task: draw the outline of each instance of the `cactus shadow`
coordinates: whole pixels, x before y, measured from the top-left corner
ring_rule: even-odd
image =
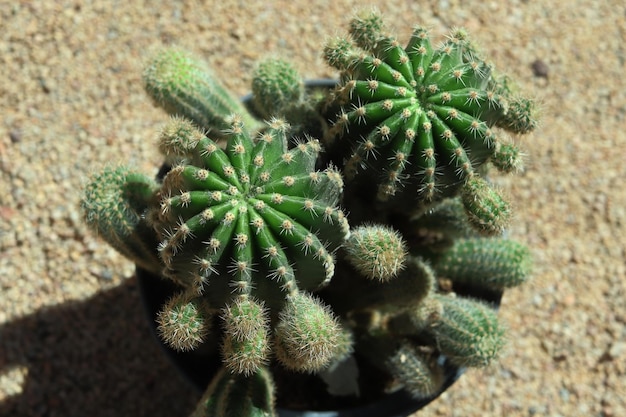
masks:
[[[138,291],[136,278],[132,277],[117,287],[97,294],[89,299],[41,309],[31,315],[0,325],[0,378],[7,378],[7,372],[17,368],[25,368],[27,373],[20,393],[0,399],[0,416],[90,417],[127,416],[145,416],[160,417],[190,414],[200,395],[172,366],[161,350],[150,330]]]

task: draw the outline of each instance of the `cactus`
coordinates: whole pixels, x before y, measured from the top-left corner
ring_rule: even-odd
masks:
[[[268,123],[268,129],[254,141],[235,117],[224,151],[213,141],[196,130],[184,144],[177,142],[160,143],[173,154],[185,154],[190,164],[174,166],[166,175],[159,192],[160,204],[153,207],[150,216],[161,241],[159,253],[165,265],[164,274],[178,282],[201,291],[205,285],[223,285],[228,298],[215,301],[221,305],[234,295],[253,295],[272,306],[280,306],[285,298],[295,293],[297,289],[312,290],[325,285],[334,273],[333,253],[349,234],[346,217],[336,204],[343,187],[341,176],[333,167],[321,172],[314,169],[316,159],[321,149],[318,140],[301,141],[296,148],[288,150],[286,133],[288,126],[278,118]],[[224,276],[233,278],[224,281]]]
[[[405,342],[398,349],[388,360],[389,367],[391,372],[404,386],[411,395],[416,398],[426,398],[437,393],[444,381],[442,368],[435,364],[415,347],[411,343]]]
[[[146,66],[143,75],[144,88],[155,104],[170,114],[184,117],[194,122],[199,129],[212,132],[213,135],[219,135],[221,131],[228,128],[231,123],[229,117],[234,114],[238,114],[244,121],[249,128],[253,129],[259,125],[238,100],[216,80],[207,66],[184,50],[175,48],[166,48],[158,51],[150,60]]]
[[[109,167],[93,177],[85,189],[81,202],[81,206],[86,224],[115,249],[149,271],[158,272],[161,266],[154,244],[157,240],[156,235],[145,221],[143,216],[158,186],[154,180],[127,167],[120,166],[115,168]]]
[[[517,286],[523,284],[530,274],[531,264],[530,254],[528,248],[515,241],[504,239],[469,238],[457,240],[451,248],[443,253],[436,263],[435,268],[439,276],[449,278],[456,282],[465,283],[500,290]]]
[[[432,295],[441,305],[440,313],[431,318],[431,325],[427,327],[428,331],[434,335],[438,348],[454,363],[460,366],[484,367],[489,365],[499,354],[504,345],[504,330],[498,322],[496,314],[491,307],[481,302],[467,298],[457,297],[446,295]]]
[[[330,310],[318,300],[306,294],[295,294],[289,305],[280,313],[279,323],[276,328],[276,348],[279,361],[289,369],[307,372],[312,372],[326,367],[332,360],[339,361],[350,353],[351,337],[349,333],[343,329]]]
[[[323,53],[328,63],[342,71],[342,84],[336,93],[336,102],[343,106],[326,140],[331,143],[347,137],[352,147],[344,171],[349,181],[365,171],[374,171],[373,177],[378,183],[378,200],[387,200],[399,193],[428,203],[452,194],[468,180],[479,176],[479,167],[495,155],[501,140],[494,127],[503,126],[519,133],[529,132],[535,127],[529,100],[515,99],[514,111],[510,111],[508,91],[492,78],[492,66],[480,57],[464,30],[453,30],[439,48],[434,48],[425,29],[416,27],[407,46],[403,49],[396,39],[385,34],[383,25],[376,13],[356,17],[350,24],[352,40],[338,38],[327,43]]]
[[[252,81],[252,101],[255,111],[263,118],[267,120],[273,117],[283,114],[290,106],[301,101],[305,94],[304,83],[300,75],[290,62],[278,59],[269,59],[259,63],[253,74]]]
[[[372,226],[362,226],[352,231],[350,238],[346,244],[347,260],[363,275],[368,278],[384,282],[394,277],[403,269],[407,255],[406,245],[399,233],[385,226],[374,225]]]
[[[269,58],[258,64],[252,75],[252,107],[258,116],[266,120],[277,117],[286,120],[291,127],[291,136],[306,135],[317,137],[327,128],[327,123],[318,110],[326,99],[325,93],[320,94],[318,89],[305,90],[304,80],[291,62],[280,59]]]
[[[158,330],[161,337],[170,347],[180,351],[194,350],[203,342],[210,329],[212,313],[204,301],[199,298],[191,298],[186,292],[180,292],[170,299],[157,316]]]
[[[208,387],[191,417],[277,417],[274,408],[274,392],[275,388],[268,368],[262,368],[252,375],[232,374],[225,369],[221,369]]]
[[[523,169],[523,154],[517,140],[537,127],[535,103],[521,95],[510,78],[496,74],[463,29],[453,30],[439,48],[433,46],[426,30],[417,26],[405,48],[387,32],[381,15],[367,11],[350,20],[350,38],[332,38],[323,49],[325,61],[342,72],[336,89],[307,89],[292,63],[272,58],[259,63],[252,75],[252,94],[246,108],[231,96],[200,62],[181,50],[166,49],[150,61],[144,73],[145,90],[172,116],[158,135],[156,144],[165,162],[155,180],[128,167],[106,168],[89,181],[81,203],[87,225],[140,267],[172,281],[179,287],[157,315],[158,333],[166,344],[179,351],[198,351],[219,362],[219,369],[192,416],[275,416],[274,385],[287,392],[277,398],[299,402],[290,390],[294,386],[312,388],[327,382],[330,397],[340,369],[358,366],[347,385],[385,393],[400,387],[426,402],[451,383],[446,373],[450,368],[488,366],[498,358],[506,339],[493,305],[473,297],[496,298],[506,289],[525,283],[530,273],[530,253],[526,246],[503,237],[512,214],[509,204],[489,181],[489,169],[515,174]],[[366,376],[377,375],[374,385]],[[315,404],[333,401],[325,397]]]

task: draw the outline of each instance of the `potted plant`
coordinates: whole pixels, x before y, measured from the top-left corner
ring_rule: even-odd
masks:
[[[327,62],[341,72],[335,86],[308,89],[290,63],[272,59],[260,63],[253,76],[252,94],[247,107],[225,90],[202,64],[176,48],[162,51],[145,67],[145,89],[158,105],[174,116],[166,123],[157,140],[165,161],[157,179],[128,167],[110,167],[95,175],[85,189],[82,204],[86,223],[116,249],[135,262],[147,288],[169,286],[171,294],[156,316],[156,327],[165,344],[176,350],[192,352],[210,382],[193,416],[249,416],[306,415],[305,410],[358,409],[320,415],[366,415],[367,409],[375,409],[374,415],[410,413],[442,392],[465,367],[483,367],[495,361],[504,343],[504,331],[495,314],[503,290],[526,281],[531,261],[527,247],[504,237],[511,207],[486,178],[489,167],[507,173],[521,170],[521,152],[506,132],[518,136],[536,127],[533,102],[515,93],[509,78],[497,74],[463,30],[455,30],[436,48],[425,29],[416,26],[406,47],[387,33],[380,15],[371,11],[352,18],[348,37],[329,39],[322,51]],[[414,398],[415,404],[398,407],[397,399]],[[381,400],[382,408],[370,403]]]

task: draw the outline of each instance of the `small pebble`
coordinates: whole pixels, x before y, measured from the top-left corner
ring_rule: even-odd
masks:
[[[549,72],[549,68],[547,64],[542,60],[540,59],[536,59],[531,65],[532,70],[535,77],[544,78],[548,79]]]
[[[21,130],[17,129],[14,129],[9,132],[9,137],[12,143],[17,143],[21,142],[22,138],[22,134]]]

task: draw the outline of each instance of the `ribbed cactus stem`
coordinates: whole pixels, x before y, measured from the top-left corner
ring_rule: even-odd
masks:
[[[213,313],[209,308],[205,301],[200,297],[194,297],[185,292],[180,292],[171,298],[163,307],[157,316],[158,332],[164,342],[174,349],[180,351],[194,350],[202,343],[209,332]]]
[[[268,120],[272,117],[282,117],[287,109],[291,106],[297,105],[303,98],[305,93],[303,80],[296,68],[290,62],[280,59],[268,59],[258,64],[252,76],[252,101],[255,111],[263,118]]]
[[[231,95],[213,75],[206,65],[184,50],[173,48],[167,48],[159,51],[153,56],[144,69],[143,80],[145,89],[154,102],[168,113],[172,115],[182,116],[194,122],[201,130],[211,130],[213,135],[219,135],[221,131],[228,128],[231,123],[230,118],[231,114],[240,114],[247,128],[254,131],[261,124],[252,117],[237,98]]]
[[[202,397],[196,408],[190,417],[277,417],[274,407],[275,399],[274,395],[275,387],[270,371],[266,368],[262,367],[252,375],[233,374],[223,367],[215,376]]]
[[[509,113],[511,121],[505,119],[509,109],[507,91],[491,77],[491,65],[480,59],[465,30],[453,30],[439,48],[432,46],[427,30],[416,27],[407,46],[403,48],[395,38],[385,35],[380,15],[374,12],[354,18],[350,24],[351,40],[336,38],[326,44],[324,55],[329,64],[342,70],[342,83],[336,94],[336,104],[342,107],[328,135],[327,143],[337,143],[336,137],[351,141],[352,153],[345,162],[345,174],[349,180],[372,177],[363,174],[370,171],[379,179],[377,198],[381,201],[391,200],[396,196],[416,195],[421,202],[429,202],[455,194],[465,181],[476,175],[478,169],[496,152],[498,137],[492,126],[504,124],[510,126],[525,119],[525,109],[533,105],[530,100],[520,99]],[[358,134],[343,135],[357,129]]]
[[[344,356],[350,351],[351,339],[348,333],[340,324],[329,308],[318,299],[304,292],[300,292],[292,296],[280,314],[279,321],[275,329],[275,350],[279,361],[286,367],[293,370],[303,372],[315,372],[328,366],[331,362],[339,359]]]
[[[503,328],[498,322],[495,310],[482,302],[470,299],[448,295],[435,295],[436,299],[442,303],[443,309],[440,317],[434,321],[429,330],[435,336],[438,348],[457,366],[484,367],[493,362],[499,355],[505,343]]]
[[[531,267],[531,260],[530,251],[526,246],[512,240],[495,238],[496,239],[474,238],[472,239],[461,239],[455,242],[454,246],[445,252],[435,265],[438,276],[445,277],[457,282],[466,283],[500,290],[517,286],[525,282],[528,278]]]
[[[405,341],[387,361],[391,374],[395,377],[414,398],[421,399],[432,396],[437,393],[443,384],[444,378],[443,369],[422,353],[414,346]]]
[[[150,203],[155,197],[158,186],[154,180],[127,167],[109,167],[92,177],[84,191],[81,201],[81,207],[86,224],[91,229],[120,253],[145,269],[155,273],[159,272],[162,265],[155,251],[156,235],[144,218],[145,211]]]
[[[509,223],[511,213],[510,206],[494,188],[484,179],[476,176],[468,180],[462,190],[462,201],[466,211],[470,224],[479,232],[487,236],[501,235],[504,230]]]

